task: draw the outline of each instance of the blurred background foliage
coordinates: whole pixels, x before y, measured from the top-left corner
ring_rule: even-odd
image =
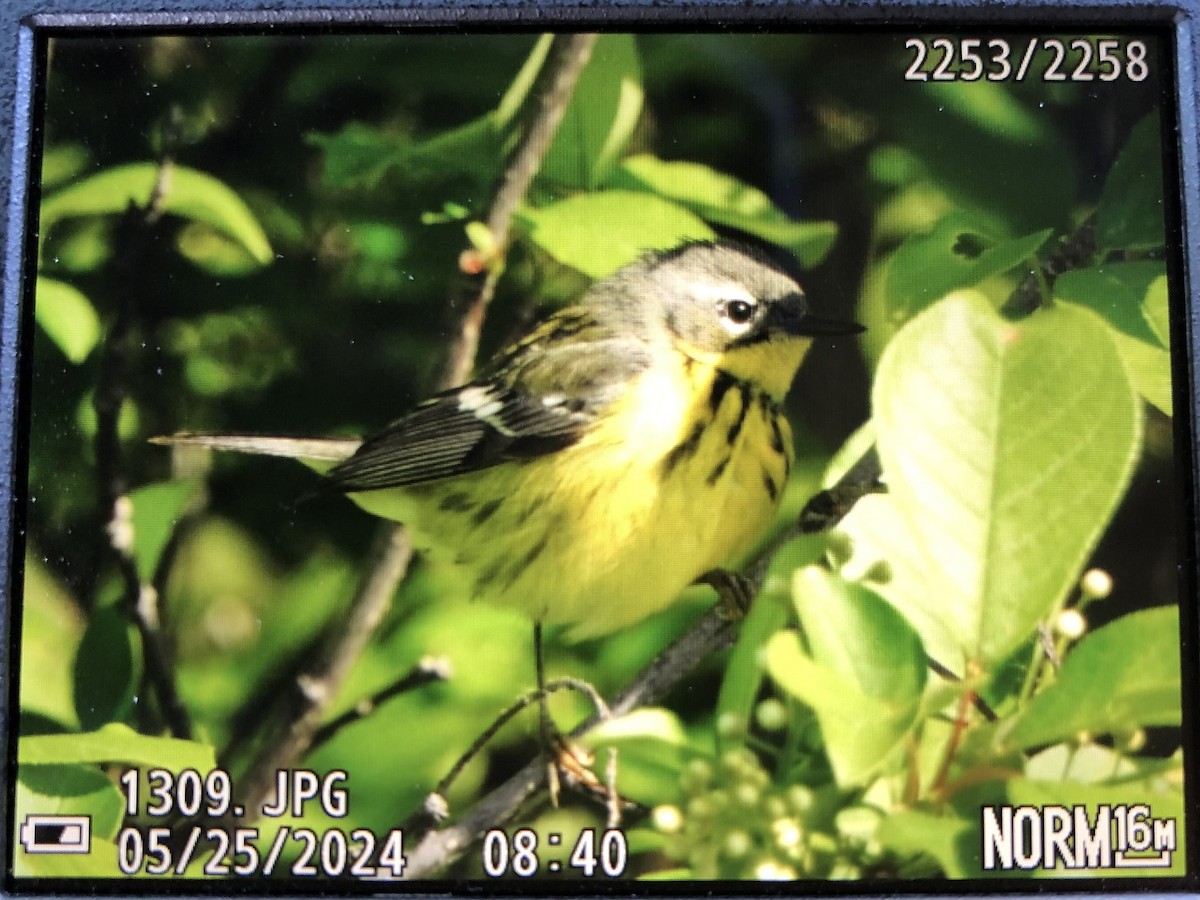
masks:
[[[36,736],[123,723],[155,735],[163,724],[147,690],[138,633],[115,607],[121,588],[105,552],[106,511],[99,509],[93,401],[106,334],[119,310],[132,309],[135,323],[120,430],[123,475],[133,490],[136,554],[142,578],[163,586],[162,614],[195,735],[237,777],[288,681],[347,606],[376,524],[341,498],[311,498],[313,473],[276,459],[173,455],[145,439],[182,430],[320,435],[370,433],[430,391],[461,308],[460,254],[469,241],[486,251],[487,236],[467,224],[483,216],[546,40],[534,35],[415,33],[56,39],[51,46],[44,116],[36,326],[27,364],[32,377],[22,645],[22,734]],[[1158,79],[1095,84],[905,82],[910,57],[901,34],[717,34],[605,35],[527,201],[484,336],[481,360],[542,310],[561,304],[644,249],[721,235],[762,240],[792,260],[817,311],[866,323],[861,356],[846,343],[815,347],[791,398],[800,454],[779,518],[790,520],[819,487],[832,455],[871,414],[873,371],[894,335],[947,293],[971,287],[997,305],[1018,288],[1038,253],[1045,259],[1100,206],[1129,214],[1100,221],[1091,259],[1135,268],[1080,266],[1059,281],[1063,299],[1093,308],[1109,327],[1143,405],[1116,488],[1133,479],[1117,510],[1099,509],[1088,561],[1113,576],[1113,595],[1088,611],[1092,626],[1177,599],[1178,490],[1173,448],[1157,117]],[[709,659],[652,714],[619,735],[624,792],[665,812],[632,837],[637,871],[684,877],[839,877],[972,874],[963,858],[930,851],[959,821],[879,830],[888,803],[863,775],[878,764],[821,751],[836,726],[787,674],[792,648],[771,637],[797,613],[789,612],[793,571],[825,553],[824,542],[805,538],[780,553],[743,647]],[[383,832],[403,821],[492,717],[534,682],[529,627],[519,616],[446,597],[438,570],[418,560],[335,705],[341,712],[431,654],[449,658],[454,678],[395,699],[313,751],[304,766],[350,772],[352,823]],[[547,667],[614,693],[713,600],[696,588],[671,610],[617,636],[578,644],[551,641]],[[509,725],[449,794],[455,811],[537,752],[534,716]],[[913,697],[925,684],[921,636],[870,596],[847,628],[882,629],[902,646],[896,658],[869,662],[911,674]],[[131,236],[120,213],[162,190],[163,217]],[[597,822],[597,810],[573,801],[541,822],[567,833]],[[717,828],[679,797],[745,797]],[[1176,727],[1150,732],[1149,755],[1168,759],[1179,742]],[[556,695],[553,708],[564,726],[587,712],[583,701]],[[1028,660],[1028,628],[1002,649]],[[1124,176],[1109,176],[1137,135]],[[1171,714],[1122,726],[1171,724]],[[842,598],[844,585],[809,585]],[[763,653],[778,686],[763,682]]]

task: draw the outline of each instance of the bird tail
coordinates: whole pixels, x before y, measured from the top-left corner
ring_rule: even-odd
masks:
[[[357,438],[299,438],[246,434],[222,434],[181,433],[150,438],[150,443],[175,447],[197,447],[259,455],[264,455],[298,459],[315,463],[335,463],[343,461],[354,453],[362,442]],[[313,468],[326,469],[329,465],[317,465]]]

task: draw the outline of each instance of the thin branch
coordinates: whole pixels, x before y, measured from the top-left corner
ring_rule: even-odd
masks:
[[[309,749],[309,753],[332,739],[342,729],[371,715],[377,708],[393,698],[417,689],[433,682],[450,680],[452,669],[449,659],[442,657],[426,657],[399,679],[368,697],[361,700],[343,714],[322,726],[313,734]]]
[[[393,594],[406,571],[411,555],[411,545],[406,531],[400,526],[389,525],[381,529],[373,546],[366,570],[341,626],[328,642],[321,659],[294,680],[288,713],[273,739],[269,739],[240,781],[239,805],[244,807],[247,820],[256,818],[273,787],[277,771],[288,768],[311,748],[329,706],[347,675],[386,612]]]
[[[133,555],[134,539],[133,505],[128,495],[129,486],[123,471],[119,424],[120,412],[128,395],[129,371],[136,353],[134,337],[138,322],[137,300],[145,293],[141,286],[151,245],[152,230],[160,217],[170,183],[172,162],[168,157],[161,162],[149,201],[143,208],[130,203],[122,221],[122,271],[117,280],[123,285],[115,314],[103,343],[93,403],[97,418],[94,444],[100,509],[109,517],[104,528],[107,542],[101,555],[113,555],[123,586],[122,607],[140,632],[145,668],[145,681],[154,692],[165,723],[175,737],[190,738],[192,733],[190,718],[176,688],[171,654],[160,624],[159,589],[142,581]]]
[[[611,718],[611,711],[596,689],[586,681],[565,677],[546,683],[544,690],[536,689],[527,692],[519,697],[494,720],[472,743],[435,787],[433,794],[444,797],[453,783],[467,766],[499,731],[520,712],[547,695],[566,689],[573,690],[584,695],[590,700],[600,720]],[[434,799],[426,802],[426,809],[441,807],[445,804]]]
[[[531,94],[529,123],[511,154],[484,221],[491,236],[495,248],[490,258],[484,260],[484,282],[461,318],[458,336],[448,356],[442,383],[443,388],[455,386],[468,380],[476,357],[484,319],[503,269],[503,259],[510,241],[512,217],[538,171],[560,124],[581,72],[589,60],[598,35],[594,34],[556,35]]]
[[[424,834],[409,854],[405,877],[411,879],[430,878],[458,859],[487,829],[501,827],[513,818],[524,805],[546,786],[546,767],[537,758],[463,814],[452,826]],[[661,652],[610,704],[611,714],[616,718],[657,701],[684,678],[709,654],[733,644],[738,628],[718,603],[671,645]],[[775,552],[797,535],[830,529],[843,519],[860,496],[880,490],[877,471],[878,461],[872,449],[844,475],[837,485],[811,499],[795,523],[775,537],[748,567],[756,590]],[[572,731],[570,737],[579,737],[597,725],[602,717],[594,716]]]

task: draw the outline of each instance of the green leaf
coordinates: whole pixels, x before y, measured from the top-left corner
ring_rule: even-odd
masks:
[[[126,878],[116,865],[119,849],[115,842],[93,838],[88,855],[62,854],[28,854],[20,850],[14,854],[13,875],[17,878],[104,879]]]
[[[133,505],[134,544],[133,550],[139,576],[143,582],[151,582],[160,557],[181,517],[202,487],[202,479],[192,478],[149,484],[136,489],[129,494]]]
[[[180,231],[176,241],[177,248],[182,256],[201,269],[212,275],[220,277],[240,277],[258,270],[261,265],[245,249],[242,245],[211,226],[198,222],[191,222]]]
[[[610,720],[602,722],[586,734],[586,744],[594,747],[609,744],[619,745],[623,742],[638,740],[653,740],[679,746],[686,745],[687,739],[683,724],[675,713],[665,708],[643,708]]]
[[[1158,339],[1161,346],[1169,350],[1170,342],[1169,294],[1167,277],[1164,267],[1147,287],[1142,307],[1142,312]]]
[[[1151,285],[1161,278],[1165,289],[1166,270],[1164,261],[1135,261],[1115,263],[1065,272],[1054,284],[1054,297],[1090,308],[1121,333],[1162,349],[1169,349],[1169,332],[1165,318],[1165,304],[1151,313],[1146,306]],[[1153,324],[1148,316],[1152,314],[1156,317]]]
[[[837,235],[837,225],[831,222],[795,222],[776,207],[765,193],[735,178],[698,163],[664,161],[651,155],[638,155],[625,160],[605,185],[612,188],[646,191],[684,206],[707,221],[739,230],[787,248],[806,269],[819,264],[831,248]]]
[[[506,129],[511,126],[525,102],[544,64],[555,35],[547,33],[540,36],[492,114],[496,127]]]
[[[740,722],[749,722],[764,676],[761,661],[763,649],[770,637],[787,623],[790,613],[790,599],[784,592],[776,590],[764,590],[759,593],[742,625],[737,643],[725,668],[717,703],[716,717],[718,721],[732,714]]]
[[[517,213],[516,221],[531,241],[559,261],[595,279],[602,278],[653,250],[667,250],[687,241],[714,240],[715,234],[704,222],[680,206],[647,194],[614,190],[582,194],[536,209],[525,209]]]
[[[902,855],[924,853],[937,860],[947,878],[964,878],[975,873],[978,863],[980,829],[977,823],[951,816],[941,816],[910,810],[892,814],[881,822],[875,837],[886,847]]]
[[[164,212],[209,225],[236,242],[261,266],[269,263],[273,257],[271,246],[252,212],[233,190],[213,176],[182,166],[170,165],[162,179]],[[130,163],[108,169],[68,186],[44,200],[41,209],[41,233],[43,237],[61,220],[72,217],[124,213],[130,205],[145,207],[159,182],[163,167],[157,163]]]
[[[17,821],[28,814],[47,815],[88,815],[91,820],[91,832],[94,837],[110,840],[115,837],[123,819],[125,802],[114,782],[96,767],[84,765],[22,765],[18,771],[17,784]]]
[[[18,877],[107,878],[122,877],[116,865],[117,849],[112,841],[123,822],[125,802],[119,790],[112,780],[93,765],[23,765],[17,771],[13,820],[20,827],[29,815],[67,815],[88,817],[90,825],[90,844],[88,854],[29,854],[18,841],[13,844],[13,874]]]
[[[74,706],[80,724],[85,728],[93,728],[126,718],[132,710],[142,674],[142,652],[140,636],[129,620],[113,607],[103,607],[93,613],[77,650],[74,666]]]
[[[1043,309],[1016,323],[1002,319],[981,295],[966,293],[949,297],[910,321],[889,344],[878,366],[872,398],[877,439],[889,494],[917,559],[904,562],[920,584],[905,595],[916,608],[903,610],[910,621],[938,619],[964,655],[989,667],[1003,660],[1066,595],[1123,496],[1140,448],[1140,409],[1107,327],[1093,314],[1066,304]]]
[[[1068,739],[1084,731],[1095,735],[1128,732],[1139,726],[1179,725],[1181,720],[1180,641],[1178,610],[1172,605],[1131,613],[1085,637],[1066,659],[1053,684],[1034,697],[1001,739],[1010,748],[1026,748]]]
[[[1067,272],[1055,282],[1055,298],[1093,309],[1114,327],[1112,335],[1131,378],[1140,395],[1169,416],[1173,413],[1168,306],[1168,285],[1164,262],[1135,261]]]
[[[71,284],[40,276],[37,280],[35,307],[35,318],[40,326],[71,362],[78,364],[84,360],[100,340],[101,328],[99,317],[89,299]]]
[[[1112,335],[1135,387],[1141,396],[1168,415],[1172,415],[1170,331],[1165,263],[1142,261],[1131,263],[1117,263],[1067,272],[1055,281],[1055,298],[1090,308],[1112,325]]]
[[[87,147],[78,143],[64,143],[46,147],[43,152],[41,179],[42,191],[48,190],[78,175],[88,164],[91,158]]]
[[[1165,235],[1163,199],[1164,195],[1161,146],[1159,132],[1159,115],[1153,111],[1134,127],[1124,147],[1118,155],[1106,180],[1096,212],[1096,239],[1100,248],[1106,250],[1154,250],[1165,246]]]
[[[918,638],[894,609],[867,589],[848,583],[818,567],[811,566],[796,572],[793,595],[813,656],[805,654],[794,632],[777,632],[766,645],[767,669],[782,688],[811,707],[817,716],[839,786],[861,783],[893,754],[916,721],[925,675],[925,656]]]
[[[950,670],[962,674],[965,670],[965,651],[938,605],[930,601],[922,549],[894,497],[884,493],[861,497],[835,530],[830,546],[830,564],[847,580],[867,585],[900,611],[918,634],[928,654]]]
[[[153,766],[178,771],[191,767],[205,773],[216,766],[215,751],[211,746],[192,741],[143,735],[122,724],[112,722],[98,730],[79,734],[62,734],[21,737],[18,742],[18,761],[22,766],[120,762],[141,766]]]
[[[481,184],[491,183],[498,176],[503,159],[504,133],[489,114],[424,140],[414,140],[408,136],[393,134],[372,126],[350,121],[340,132],[332,134],[311,133],[306,138],[306,142],[324,152],[323,182],[333,189],[374,188],[389,171],[396,169],[408,176],[433,172],[443,175],[468,175]]]
[[[818,566],[809,566],[794,573],[793,600],[814,661],[852,679],[869,696],[904,705],[914,703],[921,695],[926,679],[926,658],[920,640],[900,614],[867,588],[846,581]]]
[[[569,187],[592,189],[598,186],[611,171],[624,151],[641,114],[643,95],[640,61],[634,36],[627,34],[604,34],[597,40],[590,59],[580,75],[560,125],[538,172],[538,177]]]
[[[410,138],[385,131],[379,128],[351,120],[336,134],[310,133],[304,138],[307,144],[318,148],[323,154],[322,181],[328,188],[340,189],[374,185],[411,150],[412,142]]]
[[[905,316],[912,315],[954,290],[976,285],[990,277],[1002,274],[1024,263],[1031,270],[1036,266],[1035,255],[1052,233],[1051,228],[1014,238],[1006,238],[963,213],[957,212],[944,217],[930,233],[908,237],[888,261],[886,290],[890,308]]]
[[[607,763],[609,748],[616,748],[619,753],[618,788],[627,795],[639,797],[640,802],[654,804],[671,801],[677,794],[679,773],[690,753],[683,723],[674,712],[664,708],[646,708],[601,723],[582,737],[581,743],[595,752],[599,770]]]
[[[23,595],[21,599],[22,623],[20,638],[20,700],[22,713],[37,713],[70,728],[77,727],[73,698],[72,662],[85,627],[79,606],[41,561],[33,547],[27,545],[24,564]]]
[[[77,219],[57,229],[50,244],[43,244],[40,249],[39,266],[54,274],[63,275],[80,275],[97,271],[111,259],[113,252],[113,231],[112,222],[100,217]]]
[[[820,485],[823,490],[831,489],[852,470],[875,445],[874,423],[869,419],[851,434],[829,460],[821,479]]]

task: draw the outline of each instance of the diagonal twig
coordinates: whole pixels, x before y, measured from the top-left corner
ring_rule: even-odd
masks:
[[[538,170],[562,119],[581,72],[589,60],[598,34],[559,35],[554,38],[549,53],[531,93],[529,121],[520,141],[511,154],[484,221],[496,248],[494,257],[485,261],[483,284],[461,317],[458,335],[448,355],[441,385],[443,389],[464,383],[470,376],[476,355],[483,322],[503,269],[503,258],[510,241],[512,218]]]

